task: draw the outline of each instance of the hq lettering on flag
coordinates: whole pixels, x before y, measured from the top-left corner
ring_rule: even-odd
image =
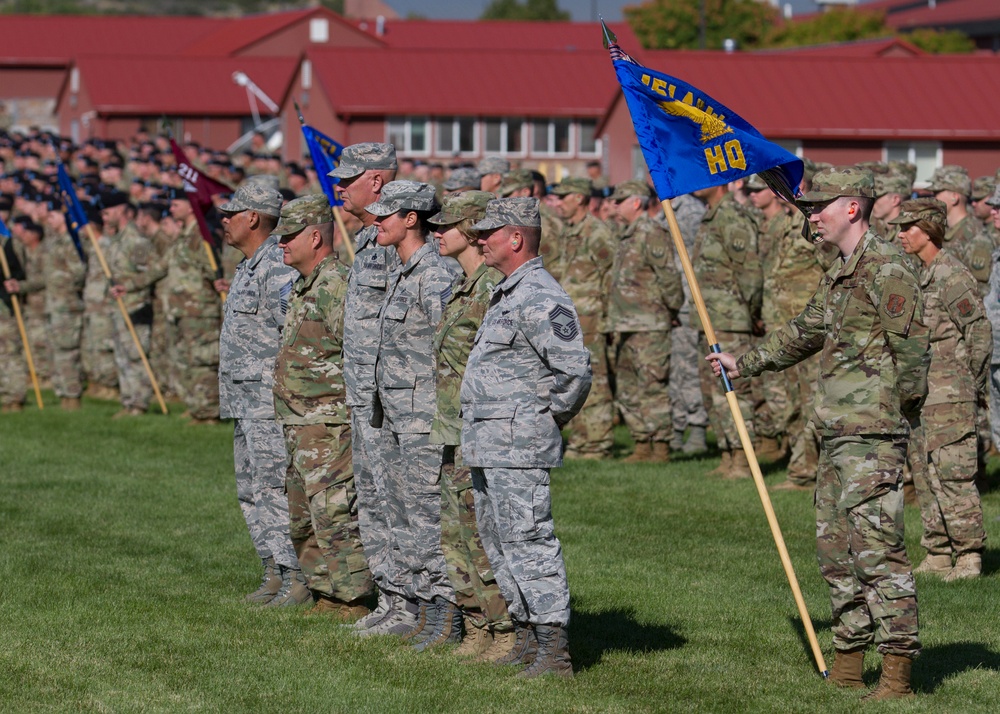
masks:
[[[751,125],[731,110],[702,91],[677,78],[642,66],[625,53],[608,33],[606,40],[615,71],[630,112],[636,135],[657,193],[661,199],[668,199],[700,189],[722,184],[757,173],[782,198],[793,200],[803,173],[803,162],[793,154],[766,139]]]

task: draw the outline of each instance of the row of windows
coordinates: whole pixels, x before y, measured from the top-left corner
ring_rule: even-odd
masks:
[[[476,156],[483,154],[514,156],[598,156],[601,151],[600,143],[596,136],[596,119],[538,119],[528,120],[512,118],[441,117],[434,119],[419,117],[390,117],[387,122],[387,141],[395,145],[400,152],[409,155]]]

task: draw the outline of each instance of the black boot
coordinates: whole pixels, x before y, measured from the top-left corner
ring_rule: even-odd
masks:
[[[530,678],[546,675],[554,675],[567,678],[572,678],[573,674],[572,664],[568,650],[568,638],[566,628],[558,625],[540,625],[535,625],[535,634],[537,641],[537,653],[532,663],[524,670],[518,674],[519,677]]]

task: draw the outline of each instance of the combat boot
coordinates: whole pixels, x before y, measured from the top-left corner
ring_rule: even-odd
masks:
[[[459,657],[478,657],[488,650],[493,641],[492,633],[486,625],[477,626],[472,617],[464,616],[464,629],[465,633],[459,646],[451,653]]]
[[[828,680],[839,687],[860,689],[865,687],[862,677],[863,670],[864,648],[856,650],[836,650],[834,664]]]
[[[730,466],[728,473],[723,474],[723,479],[728,480],[733,480],[751,478],[752,474],[746,453],[743,449],[734,449],[731,455]]]
[[[354,622],[367,615],[370,611],[364,604],[361,598],[348,603],[326,596],[317,596],[315,605],[306,612],[306,616],[323,615],[329,615],[346,622]]]
[[[706,473],[706,476],[710,476],[715,477],[728,475],[732,462],[732,454],[728,451],[723,451],[721,455],[721,461],[718,467]]]
[[[790,480],[785,480],[769,488],[769,490],[774,491],[814,491],[816,487],[812,484],[802,484],[794,482]]]
[[[674,451],[681,451],[684,446],[684,429],[674,429],[672,438],[670,442],[670,448]]]
[[[462,620],[460,611],[457,606],[440,596],[435,596],[437,616],[436,614],[433,628],[425,627],[424,631],[418,640],[414,644],[414,649],[419,652],[429,648],[461,641],[461,624]]]
[[[965,553],[958,556],[954,566],[944,578],[944,582],[953,582],[959,580],[980,577],[982,570],[982,556],[978,553]]]
[[[495,663],[509,655],[513,650],[517,643],[517,630],[511,625],[503,629],[491,628],[492,640],[489,647],[477,658],[477,661]]]
[[[910,686],[912,659],[907,657],[891,654],[885,654],[883,661],[882,670],[878,684],[869,694],[862,698],[864,702],[895,699],[912,698],[914,695]]]
[[[401,640],[406,641],[415,638],[429,626],[433,630],[433,623],[436,615],[434,602],[429,603],[425,601],[418,600],[418,609],[415,625],[412,630],[402,635]]]
[[[376,609],[372,611],[348,627],[357,630],[365,630],[377,624],[389,616],[393,612],[396,596],[392,593],[380,589],[378,592],[378,603]]]
[[[8,403],[10,404],[5,404],[0,408],[0,412],[7,413],[19,413],[23,411],[23,405],[19,403]]]
[[[81,402],[80,398],[75,398],[63,397],[60,401],[61,410],[70,411],[78,411],[81,407]]]
[[[654,442],[653,445],[652,461],[659,463],[666,463],[670,461],[670,445],[666,442]]]
[[[705,453],[708,449],[706,441],[706,427],[702,426],[691,426],[689,432],[688,438],[681,450],[684,454],[691,455]]]
[[[388,616],[368,628],[355,630],[356,636],[365,637],[376,635],[394,635],[400,637],[405,635],[415,629],[417,625],[417,619],[420,608],[420,601],[412,601],[400,596],[396,596]]]
[[[492,661],[496,665],[518,664],[529,665],[534,661],[537,651],[537,644],[534,627],[529,623],[515,623],[516,640],[513,646],[507,655]]]
[[[549,625],[536,625],[534,629],[537,642],[537,652],[533,662],[516,676],[523,678],[533,678],[546,675],[554,675],[566,678],[573,678],[572,664],[568,650],[568,635],[565,627]]]
[[[624,463],[642,463],[651,462],[653,455],[650,441],[636,441],[633,453],[628,457],[624,459]]]
[[[759,460],[774,462],[784,459],[787,455],[787,451],[784,447],[780,439],[769,437],[761,437],[755,447],[755,452]]]
[[[245,596],[245,599],[249,602],[261,604],[267,603],[274,598],[281,588],[282,580],[279,569],[273,558],[268,558],[262,561],[264,570],[260,586],[257,590]]]
[[[264,606],[271,607],[290,607],[312,602],[312,594],[307,585],[301,569],[284,566],[280,566],[282,581],[281,590]]]
[[[942,576],[949,574],[952,568],[952,558],[950,554],[936,555],[928,554],[922,563],[912,571],[916,574],[926,574]]]

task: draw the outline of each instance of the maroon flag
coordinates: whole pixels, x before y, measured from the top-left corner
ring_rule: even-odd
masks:
[[[192,164],[175,141],[171,138],[170,142],[172,151],[178,164],[178,172],[184,182],[184,189],[194,211],[202,237],[213,250],[218,248],[214,241],[206,220],[205,216],[213,205],[212,199],[213,195],[232,193],[234,189],[208,176]]]

